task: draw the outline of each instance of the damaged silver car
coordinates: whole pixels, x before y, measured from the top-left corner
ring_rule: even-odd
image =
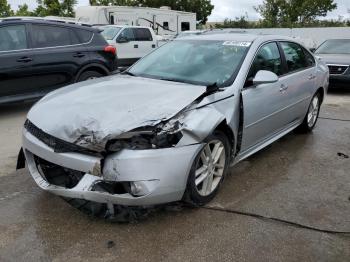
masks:
[[[76,206],[86,208],[104,216],[114,216],[123,207],[145,207],[183,200],[196,206],[206,204],[217,194],[229,167],[246,158],[296,128],[310,132],[315,126],[321,105],[328,87],[328,68],[322,61],[317,59],[304,47],[290,38],[247,34],[218,34],[183,37],[168,43],[145,57],[125,72],[115,75],[74,84],[48,94],[30,109],[23,131],[23,153],[30,172],[37,184],[44,190],[63,197]],[[23,166],[23,158],[19,157],[18,168]]]

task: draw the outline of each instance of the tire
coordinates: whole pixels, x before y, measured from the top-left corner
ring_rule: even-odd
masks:
[[[321,96],[320,92],[317,92],[313,97],[308,108],[308,110],[304,119],[300,126],[296,130],[302,133],[306,133],[311,132],[314,128],[317,122],[320,110],[321,102]]]
[[[230,157],[230,146],[228,138],[223,132],[216,131],[206,139],[206,144],[197,155],[192,165],[183,199],[186,203],[192,206],[203,206],[212,200],[216,195],[223,181],[228,169]],[[212,156],[216,146],[222,152],[216,151],[219,158],[213,157]],[[209,173],[208,175],[208,169],[210,169]],[[207,164],[203,163],[206,161]]]
[[[81,73],[76,82],[80,82],[85,81],[91,79],[98,78],[104,76],[104,75],[99,72],[95,71],[86,71],[82,73]]]

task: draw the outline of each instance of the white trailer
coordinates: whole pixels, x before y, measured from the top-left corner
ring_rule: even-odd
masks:
[[[78,7],[76,11],[76,21],[83,23],[87,23],[95,25],[105,25],[110,24],[136,26],[145,26],[153,28],[156,34],[164,36],[168,35],[171,36],[176,35],[184,31],[191,31],[196,30],[196,14],[192,13],[172,10],[168,7],[154,8],[137,7],[117,6],[84,6],[82,7]]]

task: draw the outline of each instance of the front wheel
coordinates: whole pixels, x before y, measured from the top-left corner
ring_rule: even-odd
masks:
[[[320,110],[321,102],[321,96],[320,92],[317,92],[313,97],[309,106],[308,111],[301,125],[298,127],[299,131],[306,132],[310,132],[315,126],[318,119],[319,114]]]
[[[226,135],[221,132],[217,131],[206,139],[206,143],[195,159],[190,172],[184,197],[184,201],[195,206],[200,206],[206,204],[214,198],[227,172],[230,157],[230,147]]]

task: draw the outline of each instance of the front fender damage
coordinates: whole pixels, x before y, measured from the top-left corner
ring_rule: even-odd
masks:
[[[202,142],[207,136],[211,134],[214,130],[221,122],[225,120],[225,116],[220,112],[213,107],[209,106],[208,107],[204,107],[200,109],[196,109],[185,117],[182,121],[181,126],[181,131],[184,135],[177,145],[178,146],[182,146],[194,144]]]
[[[124,148],[129,149],[136,149],[136,144],[139,149],[157,148],[150,142],[154,147],[147,147],[147,142],[145,141],[152,137],[155,138],[163,137],[167,135],[180,134],[181,132],[181,137],[177,143],[173,144],[169,144],[169,147],[179,147],[201,143],[207,136],[211,134],[220,123],[225,120],[225,116],[212,105],[197,109],[193,104],[173,117],[169,119],[158,120],[128,131],[124,132],[117,136],[111,136],[110,134],[106,134],[102,139],[95,139],[98,137],[90,136],[84,136],[84,139],[77,141],[80,145],[85,142],[85,146],[89,145],[95,149],[104,149],[108,148],[108,143],[112,141],[124,141],[119,146],[120,150]],[[156,141],[153,138],[152,141]]]

